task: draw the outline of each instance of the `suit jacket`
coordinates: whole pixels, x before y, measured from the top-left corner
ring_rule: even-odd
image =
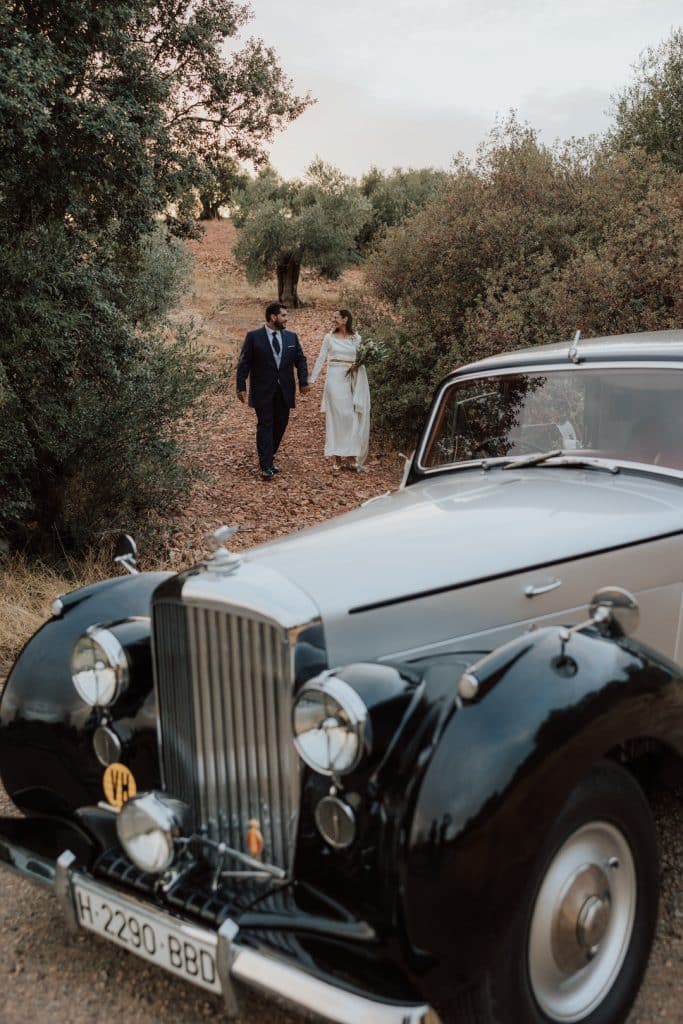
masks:
[[[279,370],[276,364],[265,326],[247,333],[242,348],[237,367],[237,391],[244,391],[249,377],[249,406],[256,408],[271,401],[279,384],[289,409],[295,407],[295,392],[294,369],[296,367],[300,387],[306,386],[308,381],[307,362],[297,335],[289,330],[280,331],[282,349]]]

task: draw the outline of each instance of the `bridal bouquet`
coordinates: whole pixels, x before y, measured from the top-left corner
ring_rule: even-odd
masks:
[[[377,354],[377,347],[373,341],[365,341],[361,340],[356,352],[356,359],[346,372],[346,376],[354,376],[360,368],[373,361],[373,357]]]

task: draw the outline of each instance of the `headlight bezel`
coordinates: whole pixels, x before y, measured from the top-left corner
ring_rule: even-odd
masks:
[[[357,769],[371,751],[371,733],[368,707],[356,689],[333,670],[327,670],[305,683],[296,695],[292,708],[292,723],[293,741],[298,754],[304,763],[315,772],[328,777],[348,775]],[[341,767],[335,762],[324,764],[316,758],[302,741],[302,737],[310,734],[311,730],[307,733],[297,731],[296,715],[302,701],[313,693],[335,702],[344,714],[346,721],[342,723],[355,738],[356,747],[353,756]]]
[[[71,653],[71,675],[72,683],[81,700],[90,707],[108,707],[115,703],[128,688],[130,681],[130,664],[124,647],[112,631],[103,626],[93,625],[80,635],[74,644]],[[76,669],[74,664],[80,646],[86,642],[97,646],[104,655],[106,660],[102,666],[113,673],[113,681],[101,695],[97,690],[97,682],[87,678],[86,674],[98,671],[96,662],[90,669]]]

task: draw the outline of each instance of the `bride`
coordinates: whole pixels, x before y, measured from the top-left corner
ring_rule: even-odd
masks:
[[[367,374],[364,366],[358,364],[358,349],[362,339],[353,329],[352,315],[348,309],[339,309],[333,316],[334,329],[325,335],[321,348],[310,378],[310,384],[314,383],[327,360],[327,373],[321,406],[326,416],[325,456],[333,458],[333,469],[346,468],[363,471],[368,449],[370,416],[370,396]]]

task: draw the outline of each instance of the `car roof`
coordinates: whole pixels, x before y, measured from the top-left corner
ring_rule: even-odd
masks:
[[[508,368],[532,367],[538,365],[620,361],[683,361],[683,330],[671,330],[634,333],[604,337],[583,338],[510,351],[462,366],[451,372],[446,380],[475,372],[486,372]]]

